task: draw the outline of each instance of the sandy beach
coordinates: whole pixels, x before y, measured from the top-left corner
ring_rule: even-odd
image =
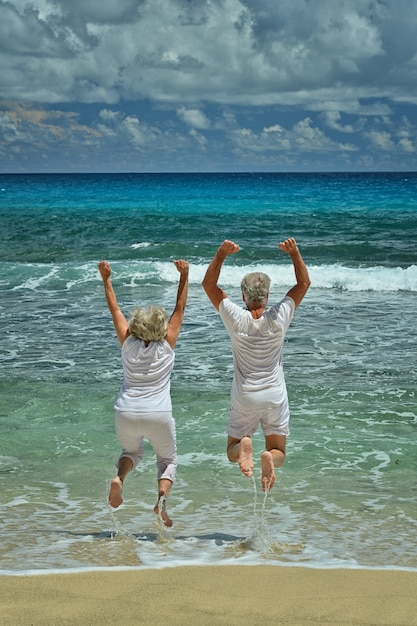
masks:
[[[417,572],[337,569],[324,570],[294,567],[267,566],[237,566],[181,567],[153,570],[107,571],[29,576],[0,576],[0,613],[2,626],[24,626],[63,625],[92,626],[100,624],[159,624],[205,626],[218,624],[256,626],[272,619],[273,624],[298,626],[312,624],[339,626],[412,626],[417,625]]]

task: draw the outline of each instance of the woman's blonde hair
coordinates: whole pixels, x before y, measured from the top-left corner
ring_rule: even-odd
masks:
[[[132,312],[129,322],[129,332],[136,338],[145,341],[159,341],[166,336],[168,329],[168,316],[166,311],[163,307],[152,305],[146,308],[138,307]]]
[[[241,282],[241,290],[247,304],[266,304],[270,288],[271,280],[269,276],[261,272],[254,272],[245,275]]]

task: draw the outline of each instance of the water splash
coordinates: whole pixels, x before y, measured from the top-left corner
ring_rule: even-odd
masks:
[[[286,542],[280,541],[271,534],[266,514],[266,506],[270,490],[266,490],[263,494],[262,502],[259,507],[258,500],[258,493],[254,476],[252,476],[254,496],[253,509],[253,527],[251,532],[248,537],[238,542],[239,549],[243,551],[253,551],[257,552],[261,555],[281,555],[287,553],[299,553],[305,548],[304,544],[290,544]]]

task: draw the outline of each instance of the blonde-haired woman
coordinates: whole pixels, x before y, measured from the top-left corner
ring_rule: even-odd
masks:
[[[117,476],[112,480],[108,499],[111,506],[116,509],[122,502],[122,490],[124,481],[127,475],[142,459],[144,451],[144,437],[148,440],[156,453],[158,473],[158,499],[153,511],[163,519],[165,526],[173,526],[166,509],[166,501],[175,478],[177,462],[175,423],[172,414],[172,407],[170,393],[170,380],[175,358],[174,349],[182,325],[188,292],[188,281],[189,263],[183,260],[175,260],[174,264],[180,275],[175,308],[169,320],[165,309],[159,306],[141,307],[136,308],[128,322],[119,307],[111,281],[111,267],[107,261],[101,261],[98,266],[103,282],[107,304],[110,311],[117,336],[122,347],[123,383],[115,405],[115,421],[116,433],[123,449],[119,457]]]

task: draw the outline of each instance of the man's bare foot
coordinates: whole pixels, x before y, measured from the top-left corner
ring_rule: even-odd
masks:
[[[267,492],[274,486],[276,478],[272,453],[268,451],[264,451],[261,456],[262,478],[262,491]]]
[[[172,527],[173,523],[167,513],[166,508],[166,498],[165,493],[159,496],[158,503],[155,505],[154,510],[155,514],[161,519],[166,527]]]
[[[253,475],[253,451],[251,438],[247,436],[242,438],[240,445],[240,449],[238,462],[240,470],[245,476],[250,477]]]
[[[113,479],[111,483],[109,495],[108,500],[110,504],[113,508],[117,508],[121,505],[123,501],[122,496],[122,488],[123,484],[120,478],[118,476]]]

